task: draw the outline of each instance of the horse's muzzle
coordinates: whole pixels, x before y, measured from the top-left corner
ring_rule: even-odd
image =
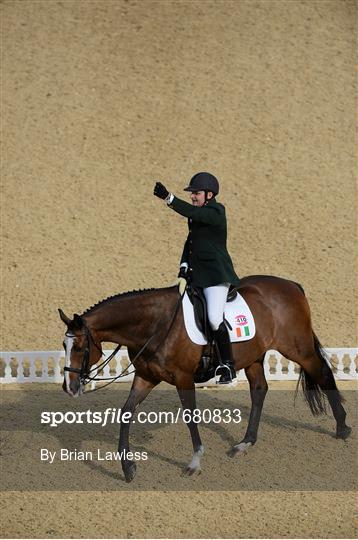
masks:
[[[82,385],[79,377],[75,377],[77,378],[71,379],[70,379],[68,384],[65,378],[62,387],[64,391],[68,394],[73,397],[78,397],[82,392]]]

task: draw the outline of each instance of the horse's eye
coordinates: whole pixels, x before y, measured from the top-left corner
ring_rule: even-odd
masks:
[[[76,352],[81,352],[82,348],[75,344],[73,346],[73,350]]]

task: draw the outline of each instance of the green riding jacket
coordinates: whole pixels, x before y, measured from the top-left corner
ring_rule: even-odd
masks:
[[[197,207],[174,196],[173,202],[168,206],[181,215],[188,218],[189,233],[185,243],[180,265],[185,262],[189,265],[189,280],[192,285],[204,288],[224,283],[230,283],[234,285],[239,285],[239,279],[234,270],[232,261],[226,247],[227,237],[227,227],[225,207],[213,198],[209,200],[205,206]]]

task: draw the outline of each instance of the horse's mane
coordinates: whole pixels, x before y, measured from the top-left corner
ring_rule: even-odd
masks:
[[[129,291],[110,296],[100,301],[92,306],[88,308],[83,312],[81,316],[91,313],[99,308],[104,306],[109,303],[115,301],[119,299],[130,297],[134,297],[144,293],[148,293],[160,290],[156,288],[150,288],[148,289],[142,289]]]

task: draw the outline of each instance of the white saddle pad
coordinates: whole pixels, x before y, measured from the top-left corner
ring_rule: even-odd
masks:
[[[229,331],[231,342],[236,342],[245,341],[253,338],[256,331],[254,319],[249,307],[243,297],[238,293],[235,300],[226,304],[225,311],[225,317],[233,330],[228,329]],[[207,344],[207,339],[198,328],[195,321],[193,307],[186,291],[183,298],[183,309],[185,325],[188,335],[191,341],[196,344],[201,345]]]

